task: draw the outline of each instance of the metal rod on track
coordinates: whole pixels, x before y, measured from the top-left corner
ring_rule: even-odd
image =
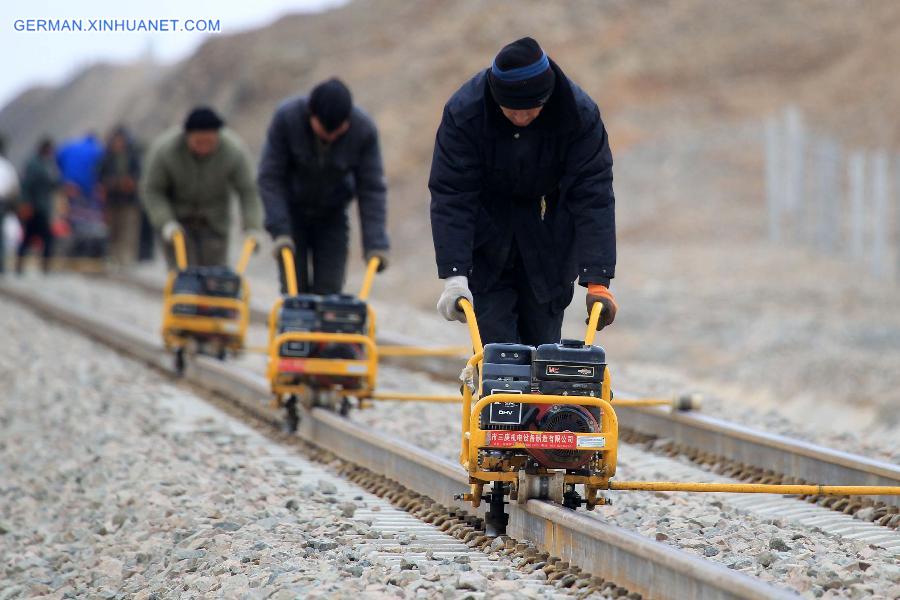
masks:
[[[370,398],[374,400],[401,401],[425,402],[436,403],[457,403],[462,401],[462,396],[458,395],[434,395],[398,392],[376,392],[370,395]]]
[[[758,493],[763,494],[799,495],[822,496],[900,495],[900,486],[856,486],[822,485],[766,484],[729,483],[680,482],[662,481],[610,481],[609,490],[630,491],[684,492]]]
[[[464,361],[469,349],[461,346],[439,347],[422,347],[389,345],[379,345],[379,356],[415,357],[424,356],[444,356],[458,358]]]

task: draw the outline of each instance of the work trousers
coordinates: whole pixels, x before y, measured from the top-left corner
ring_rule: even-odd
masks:
[[[327,215],[313,218],[293,219],[292,226],[292,235],[295,246],[295,263],[299,292],[304,293],[312,293],[322,295],[340,293],[344,285],[349,241],[349,225],[346,211],[340,210]],[[286,291],[283,272],[281,272],[282,292]]]
[[[193,218],[186,220],[180,220],[179,223],[184,231],[187,258],[188,266],[221,266],[226,265],[228,257],[228,236],[224,235],[213,229],[205,219]],[[170,269],[176,269],[174,249],[173,244],[163,242],[167,264]]]
[[[571,286],[567,292],[548,302],[538,302],[528,280],[528,274],[516,249],[512,249],[507,265],[496,281],[486,290],[473,293],[475,313],[483,343],[494,343],[498,342],[521,343],[535,346],[546,343],[555,343],[560,341],[564,310],[571,301],[574,290]]]
[[[140,207],[135,203],[112,203],[108,210],[109,226],[110,258],[120,266],[128,266],[134,263],[137,257],[137,245],[139,240],[140,226]]]

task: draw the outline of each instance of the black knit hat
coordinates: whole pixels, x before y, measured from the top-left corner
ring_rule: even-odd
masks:
[[[497,55],[492,65],[488,79],[493,98],[502,107],[513,109],[526,109],[535,108],[546,103],[552,93],[555,83],[555,76],[546,54],[535,40],[529,37],[524,37],[503,47]]]
[[[191,110],[184,123],[184,130],[188,132],[193,131],[202,131],[217,130],[224,126],[225,122],[221,118],[211,107],[199,106]]]
[[[327,131],[333,131],[349,118],[352,108],[352,99],[351,92],[343,82],[336,78],[332,78],[317,85],[312,91],[309,97],[308,106],[310,113],[318,118]]]

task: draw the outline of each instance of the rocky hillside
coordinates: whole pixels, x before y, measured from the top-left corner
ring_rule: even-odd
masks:
[[[724,3],[713,0],[570,0],[562,3],[533,0],[357,0],[334,12],[286,17],[263,29],[213,38],[187,59],[165,70],[145,65],[90,68],[60,88],[30,90],[0,112],[0,130],[10,134],[14,157],[20,158],[43,131],[61,137],[126,122],[145,140],[180,120],[194,103],[214,104],[257,152],[273,109],[283,97],[303,91],[325,77],[338,74],[350,84],[358,101],[379,123],[391,187],[390,214],[395,266],[379,277],[374,296],[432,311],[441,287],[434,274],[425,185],[436,125],[446,98],[505,43],[523,35],[534,35],[565,70],[595,97],[603,110],[615,156],[619,261],[614,287],[622,305],[615,326],[601,336],[618,365],[651,365],[665,379],[686,374],[722,398],[749,397],[761,407],[785,410],[786,398],[801,420],[824,398],[853,402],[859,421],[890,428],[900,422],[897,363],[900,358],[900,322],[893,315],[900,293],[894,284],[877,284],[849,264],[800,249],[765,244],[761,117],[788,103],[798,104],[815,124],[856,145],[896,148],[900,141],[900,83],[895,62],[900,53],[900,3],[889,0],[762,0]],[[578,296],[568,313],[567,333],[578,336],[584,318]],[[274,281],[274,264],[257,260],[258,269]],[[441,323],[449,334],[465,332]]]
[[[164,71],[145,65],[91,67],[58,89],[31,89],[0,112],[0,128],[11,136],[16,157],[43,131],[62,136],[91,127],[103,129],[120,120],[134,125],[143,137],[179,120],[190,105],[203,101],[217,106],[257,150],[272,109],[283,96],[307,89],[321,78],[337,73],[350,83],[358,99],[381,123],[392,178],[420,180],[429,158],[431,140],[441,104],[462,80],[487,64],[500,45],[525,33],[536,36],[564,68],[598,98],[614,131],[613,143],[621,147],[654,134],[660,124],[653,119],[646,127],[618,122],[622,113],[717,118],[760,113],[795,100],[846,136],[861,136],[881,144],[900,141],[900,123],[894,115],[900,96],[894,61],[900,53],[900,4],[886,1],[803,0],[788,3],[770,0],[724,6],[713,0],[661,0],[646,2],[576,0],[572,2],[443,0],[357,0],[342,8],[321,14],[288,16],[263,29],[213,38],[180,64]]]

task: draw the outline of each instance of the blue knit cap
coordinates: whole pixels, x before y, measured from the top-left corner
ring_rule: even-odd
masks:
[[[491,67],[488,78],[492,96],[500,106],[512,109],[529,109],[541,106],[547,102],[555,86],[555,74],[546,54],[534,39],[526,37],[505,46],[496,56]]]

